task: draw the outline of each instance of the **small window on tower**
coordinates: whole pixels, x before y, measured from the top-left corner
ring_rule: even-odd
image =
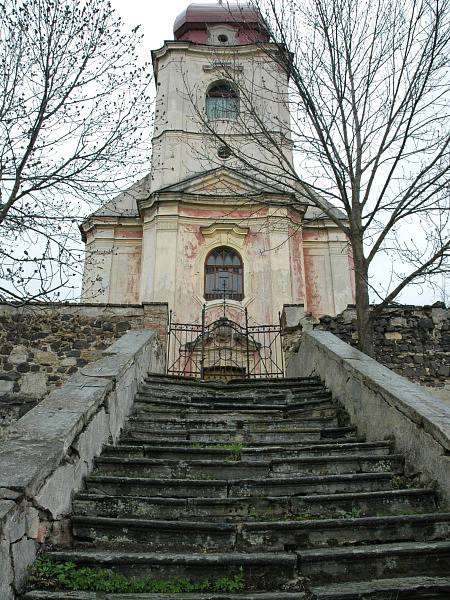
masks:
[[[218,149],[218,157],[222,159],[228,159],[231,155],[231,151],[229,147],[227,146],[220,146]]]
[[[239,115],[239,98],[237,93],[229,83],[225,82],[219,82],[212,85],[207,92],[206,101],[206,111],[208,120],[236,120]]]
[[[218,37],[218,41],[223,44],[227,43],[228,41],[228,36],[224,34],[220,34]]]

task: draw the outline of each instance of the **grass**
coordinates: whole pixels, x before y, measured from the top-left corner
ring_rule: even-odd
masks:
[[[60,591],[85,591],[119,593],[184,593],[207,592],[242,592],[245,588],[245,578],[241,567],[239,574],[229,577],[222,577],[211,581],[207,580],[196,582],[184,579],[156,580],[150,577],[136,578],[131,578],[109,569],[82,567],[72,562],[57,563],[45,556],[36,561],[30,572],[29,585],[36,586],[49,590]]]

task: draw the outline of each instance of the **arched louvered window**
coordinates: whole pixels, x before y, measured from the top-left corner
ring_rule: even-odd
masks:
[[[223,246],[217,248],[210,252],[205,262],[205,296],[206,300],[221,299],[225,296],[225,298],[237,300],[242,300],[244,296],[243,279],[243,266],[242,259],[236,251],[228,247]]]
[[[237,93],[229,83],[225,82],[217,82],[210,87],[206,96],[206,112],[208,120],[236,120],[239,115],[239,98]]]

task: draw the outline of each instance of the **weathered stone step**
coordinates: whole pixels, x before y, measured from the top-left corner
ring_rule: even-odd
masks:
[[[139,440],[129,436],[131,432],[126,432],[122,436],[117,447],[131,445],[146,445],[162,449],[176,445],[178,447],[198,449],[223,448],[224,445],[230,446],[222,442],[213,440],[205,443],[200,443],[196,441],[187,439],[175,439],[164,437],[155,439],[153,434],[139,436]],[[287,452],[293,448],[301,448],[305,446],[310,447],[315,445],[322,446],[330,445],[331,446],[342,444],[365,443],[364,437],[348,436],[337,438],[325,438],[307,439],[303,441],[291,442],[292,441],[284,442],[279,441],[275,444],[267,442],[254,442],[251,444],[242,444],[243,448],[259,449],[263,450],[267,448],[281,448],[283,452]]]
[[[316,376],[293,378],[260,379],[248,380],[239,380],[235,379],[231,380],[226,383],[222,382],[200,382],[198,379],[158,374],[148,374],[143,380],[153,385],[160,383],[166,388],[169,384],[182,386],[182,389],[193,388],[207,390],[218,390],[222,392],[233,392],[246,389],[267,391],[268,387],[272,390],[278,388],[285,389],[295,387],[303,389],[309,385],[323,385],[320,379]]]
[[[313,445],[283,447],[277,446],[270,446],[254,448],[234,446],[222,447],[189,447],[176,445],[172,446],[162,446],[134,444],[109,445],[104,447],[102,456],[144,457],[154,459],[185,460],[200,458],[204,460],[234,458],[238,455],[244,460],[270,460],[280,458],[295,458],[328,455],[338,456],[359,453],[370,453],[379,456],[384,456],[390,453],[390,444],[386,442],[366,443],[319,444]]]
[[[107,495],[81,493],[76,496],[73,505],[74,514],[95,516],[185,520],[207,519],[208,522],[220,520],[235,521],[249,520],[302,519],[341,517],[347,514],[362,516],[377,515],[424,513],[436,510],[435,491],[430,489],[407,489],[403,490],[385,490],[381,491],[326,494],[318,494],[303,496],[279,496],[275,497],[177,498]]]
[[[72,516],[73,535],[83,543],[94,542],[98,548],[115,548],[119,539],[122,549],[153,551],[252,551],[290,551],[308,547],[328,547],[406,541],[429,541],[449,539],[450,529],[450,513],[420,515],[289,521],[228,523],[224,522],[153,520],[83,516]]]
[[[115,518],[109,518],[86,516],[75,516],[71,518],[73,534],[78,541],[95,543],[97,548],[115,548],[119,539],[121,550],[129,549],[133,550],[181,552],[192,551],[204,552],[209,551],[231,551],[238,550],[236,525],[229,523],[209,523],[202,521],[174,521]]]
[[[327,428],[308,426],[300,428],[289,428],[266,432],[262,431],[250,431],[246,429],[212,429],[206,430],[184,429],[170,429],[162,430],[155,427],[154,429],[134,425],[132,429],[126,430],[124,439],[145,440],[151,439],[153,443],[160,439],[175,441],[188,440],[192,443],[198,443],[203,444],[216,443],[220,444],[239,443],[250,445],[258,444],[262,445],[287,444],[293,444],[320,440],[331,439],[336,442],[354,436],[356,432],[353,427],[331,427]]]
[[[227,460],[190,460],[182,461],[178,460],[107,456],[102,456],[97,459],[94,474],[99,475],[115,475],[177,479],[183,478],[190,479],[208,479],[213,478],[240,479],[249,477],[253,479],[262,478],[276,478],[282,476],[327,475],[335,475],[343,473],[378,473],[382,472],[403,473],[403,455],[391,455],[383,456],[354,454],[356,455],[307,457],[302,458],[280,459],[269,461],[233,460],[233,455]]]
[[[373,579],[369,581],[345,583],[334,583],[330,585],[312,588],[313,596],[312,600],[361,600],[380,600],[380,598],[398,600],[448,600],[450,596],[450,577],[433,577],[423,576],[421,577],[410,577],[387,579]]]
[[[450,541],[438,542],[411,542],[380,544],[362,546],[336,547],[325,549],[310,549],[298,552],[299,562],[299,570],[303,576],[310,577],[316,584],[349,581],[359,581],[392,577],[398,577],[411,575],[448,576],[450,561]]]
[[[179,408],[193,408],[214,410],[219,405],[224,405],[228,406],[241,405],[248,409],[255,406],[260,407],[275,407],[282,410],[288,406],[288,399],[285,394],[250,396],[230,396],[220,395],[212,396],[208,395],[202,396],[187,396],[181,397],[176,395],[162,397],[156,396],[151,388],[145,389],[140,390],[136,397],[136,402],[144,404],[150,404],[155,406]],[[326,401],[330,401],[330,394],[324,394],[322,401],[318,395],[316,402]],[[317,396],[312,395],[313,399]]]
[[[23,595],[24,600],[305,600],[306,596],[303,592],[277,592],[273,591],[268,593],[262,592],[232,594],[234,593],[166,593],[162,594],[156,593],[150,593],[142,594],[136,593],[119,594],[99,592],[54,592],[42,590],[34,590]]]
[[[138,577],[151,577],[157,579],[165,579],[180,578],[198,581],[210,580],[225,576],[230,577],[239,573],[242,567],[245,577],[246,589],[263,591],[280,590],[285,583],[294,577],[297,561],[295,554],[291,553],[197,553],[159,553],[82,550],[75,550],[51,552],[47,555],[53,560],[59,562],[72,562],[78,565],[106,568],[110,568],[127,576]]]
[[[307,427],[337,427],[337,416],[307,416],[301,419],[284,419],[280,413],[268,415],[267,419],[261,420],[261,415],[243,415],[230,413],[226,416],[209,415],[201,416],[188,414],[171,416],[166,413],[152,413],[146,414],[140,413],[130,418],[127,427],[132,430],[147,431],[155,431],[168,430],[173,431],[190,429],[200,431],[204,430],[208,431],[214,428],[225,430],[234,430],[238,428],[250,432],[293,431]]]
[[[292,550],[307,547],[330,547],[393,542],[402,541],[421,541],[448,540],[450,536],[450,513],[431,513],[431,514],[354,518],[349,515],[345,518],[296,521],[243,523],[241,532],[242,538],[242,546],[237,547],[246,550],[262,550],[268,547],[270,551],[279,550]]]
[[[133,477],[103,476],[90,476],[86,478],[87,490],[113,495],[142,496],[160,496],[168,498],[188,498],[193,497],[225,498],[229,497],[307,495],[315,493],[331,494],[341,492],[352,492],[384,490],[391,489],[393,473],[364,473],[323,476],[312,476],[295,478],[226,480],[214,479],[156,479]]]
[[[213,406],[207,403],[201,406],[180,403],[180,406],[163,405],[153,401],[144,401],[137,399],[134,406],[134,415],[139,415],[145,418],[153,417],[159,419],[179,417],[191,417],[195,415],[198,419],[211,417],[215,420],[245,419],[254,420],[277,418],[277,419],[290,418],[297,419],[310,417],[318,417],[335,416],[338,410],[336,405],[326,400],[319,403],[309,402],[294,404],[288,407],[255,404],[251,405],[217,403]]]
[[[243,405],[248,408],[255,405],[262,406],[272,406],[282,409],[294,406],[300,408],[305,405],[310,405],[319,404],[331,401],[331,394],[321,386],[313,387],[309,388],[304,391],[293,394],[290,392],[284,393],[280,392],[276,394],[260,393],[252,395],[229,395],[221,394],[211,395],[207,394],[196,396],[182,395],[167,395],[155,394],[155,390],[149,386],[142,386],[139,391],[136,397],[136,401],[161,406],[165,406],[177,408],[184,407],[208,408],[213,409],[218,405],[224,405],[228,406],[239,405]]]

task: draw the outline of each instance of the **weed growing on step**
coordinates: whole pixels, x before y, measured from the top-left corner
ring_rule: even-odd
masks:
[[[196,582],[183,579],[163,580],[156,580],[149,577],[137,578],[130,578],[109,569],[81,567],[72,562],[57,563],[46,557],[37,560],[30,573],[29,586],[38,586],[47,590],[62,591],[84,591],[118,593],[184,593],[207,592],[241,592],[245,590],[245,578],[242,568],[239,573],[231,577],[224,577],[211,581],[207,580]]]
[[[217,449],[229,451],[230,455],[229,460],[237,461],[241,460],[241,456],[242,450],[244,446],[242,443],[234,442],[236,443],[220,444],[194,443],[191,447],[193,448],[212,449]]]
[[[405,489],[410,489],[418,487],[422,487],[412,478],[408,477],[404,475],[394,475],[391,480],[392,489],[396,490]]]
[[[345,519],[360,518],[364,516],[364,511],[360,508],[353,506],[350,511],[346,511],[340,512],[337,513],[337,518],[341,519]]]

